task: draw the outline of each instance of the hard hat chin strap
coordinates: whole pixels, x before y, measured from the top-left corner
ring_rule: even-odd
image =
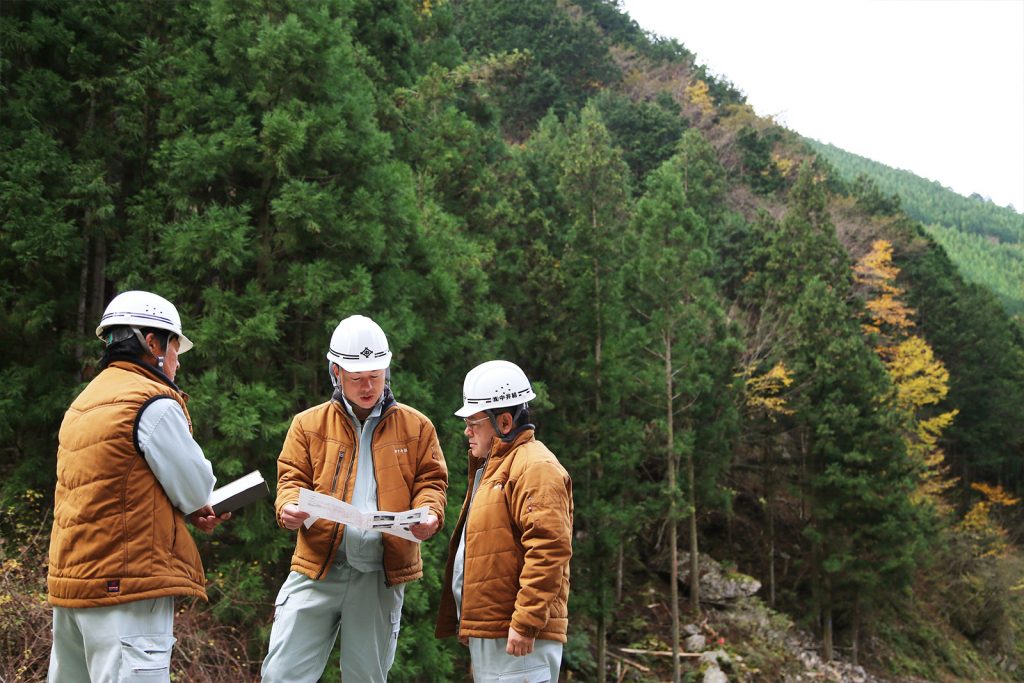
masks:
[[[152,353],[143,335],[138,327],[132,326],[131,329],[141,344],[144,351],[149,351]],[[153,354],[157,362],[157,368],[162,371],[164,367],[164,355]]]
[[[507,434],[503,434],[500,429],[497,422],[495,411],[491,409],[484,411],[488,417],[496,433],[501,441],[506,442],[512,441],[518,433],[516,426],[527,405],[525,403],[517,406],[512,417],[513,423],[512,427]]]

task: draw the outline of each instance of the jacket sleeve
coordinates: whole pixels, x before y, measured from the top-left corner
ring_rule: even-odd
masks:
[[[520,585],[511,622],[513,628],[523,636],[535,638],[548,621],[549,606],[558,596],[564,573],[568,570],[571,553],[571,483],[558,464],[546,461],[531,462],[517,483],[511,497],[511,513],[521,532],[521,542],[524,549],[524,564],[520,574]]]
[[[211,464],[191,434],[185,414],[179,404],[169,397],[149,402],[140,412],[137,422],[137,441],[151,469],[173,505],[187,515],[205,506],[216,483]]]
[[[423,421],[416,462],[417,466],[413,483],[411,508],[426,506],[439,520],[439,529],[444,526],[446,499],[446,492],[448,485],[448,473],[445,459],[441,450],[435,429],[428,419]]]
[[[282,528],[281,511],[285,505],[297,503],[299,495],[298,491],[303,488],[314,489],[313,478],[313,471],[306,434],[296,417],[291,424],[278,459],[278,482],[275,506],[277,521]]]

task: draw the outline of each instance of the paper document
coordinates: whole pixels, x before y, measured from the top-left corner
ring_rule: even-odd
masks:
[[[415,542],[421,542],[408,530],[409,526],[426,521],[429,513],[428,508],[424,507],[402,512],[362,512],[352,505],[331,496],[305,489],[300,489],[298,505],[299,510],[311,516],[303,522],[307,528],[320,518],[364,529],[388,533]]]

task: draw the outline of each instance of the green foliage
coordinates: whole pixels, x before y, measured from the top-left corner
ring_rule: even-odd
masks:
[[[924,225],[925,231],[954,259],[965,279],[988,289],[998,297],[1007,312],[1024,321],[1024,242],[1000,242],[989,237],[938,224]]]
[[[932,249],[912,258],[904,256],[900,264],[909,282],[907,301],[918,313],[920,328],[950,372],[950,390],[946,403],[960,412],[944,436],[947,459],[966,483],[978,480],[1004,481],[1014,490],[1020,492],[1024,478],[1019,453],[1024,444],[1024,429],[1016,417],[1017,406],[1024,405],[1024,336],[1020,327],[1007,318],[995,297],[986,289],[965,283],[958,275],[955,266],[942,250]]]
[[[571,16],[554,3],[543,0],[527,0],[511,3],[470,0],[455,7],[457,37],[469,56],[496,54],[517,50],[529,52],[531,59],[518,86],[503,95],[500,106],[504,113],[503,130],[516,137],[521,137],[551,109],[561,116],[581,105],[601,88],[619,79],[620,75],[609,55],[607,41],[590,20]]]
[[[655,61],[673,63],[693,61],[693,54],[674,38],[666,38],[649,33],[643,29],[623,11],[616,0],[578,0],[574,3],[584,9],[608,37],[615,42],[627,45]]]
[[[786,449],[799,454],[800,468],[792,460],[773,463],[775,475],[799,491],[808,512],[801,525],[805,539],[800,562],[810,573],[811,604],[841,626],[866,614],[909,585],[921,549],[918,544],[926,523],[908,500],[917,476],[900,438],[898,421],[886,404],[891,390],[882,364],[866,343],[856,322],[862,315],[861,304],[853,300],[848,257],[840,246],[827,209],[824,186],[815,182],[812,168],[805,163],[790,193],[787,212],[779,224],[765,217],[757,227],[762,232],[753,255],[758,272],[745,284],[743,297],[755,296],[763,305],[759,319],[751,323],[751,331],[774,330],[769,336],[754,336],[752,343],[769,348],[760,360],[767,367],[781,360],[793,374],[793,388],[785,399],[792,414],[786,418]],[[776,448],[769,437],[763,446],[770,455]]]
[[[624,96],[605,90],[594,102],[616,146],[620,147],[624,159],[633,173],[636,185],[641,185],[647,174],[673,155],[685,127],[678,105],[666,94],[653,102],[635,102]]]
[[[893,168],[811,139],[804,139],[810,146],[827,159],[849,180],[862,175],[872,179],[881,192],[898,195],[908,216],[926,224],[938,224],[970,233],[994,237],[1003,242],[1019,243],[1024,240],[1024,223],[1020,211],[1011,206],[1001,207],[976,195],[964,197],[934,181],[926,180],[907,171]]]
[[[741,152],[740,176],[756,191],[762,194],[770,194],[784,188],[784,179],[771,157],[774,146],[781,134],[773,127],[760,132],[747,124],[737,132],[736,143]]]
[[[894,194],[886,196],[879,188],[877,183],[869,176],[861,174],[852,182],[851,192],[856,199],[858,207],[868,215],[895,215],[900,209],[900,200],[898,195]]]

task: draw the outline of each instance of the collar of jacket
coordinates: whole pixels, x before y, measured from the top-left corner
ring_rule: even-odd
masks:
[[[499,460],[516,448],[525,443],[534,440],[535,429],[533,425],[529,424],[522,426],[516,430],[517,432],[514,438],[508,441],[503,441],[496,436],[492,438],[491,450],[487,456],[483,458],[477,458],[470,453],[470,472],[475,472],[486,460]]]
[[[389,385],[386,384],[382,396],[380,416],[382,418],[391,407],[397,404]],[[347,414],[345,407],[345,401],[341,388],[336,388],[332,395],[332,401],[337,403],[343,414]]]
[[[180,395],[187,402],[189,397],[165,374],[159,369],[130,354],[112,354],[103,356],[99,367],[100,371],[112,366],[131,371],[148,376],[152,379],[168,386]]]

